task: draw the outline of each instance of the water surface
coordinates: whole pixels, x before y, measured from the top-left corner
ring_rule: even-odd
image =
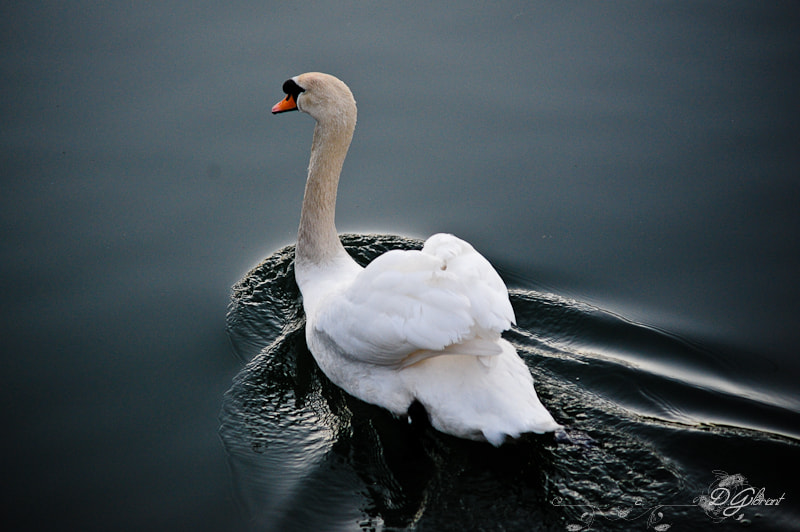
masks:
[[[743,509],[753,529],[786,529],[799,512],[790,470],[797,457],[800,233],[797,81],[799,13],[793,2],[649,2],[368,5],[358,2],[96,3],[79,0],[66,3],[28,2],[0,6],[0,335],[4,363],[0,393],[6,418],[2,448],[8,520],[21,529],[116,530],[240,530],[265,521],[306,526],[445,529],[542,526],[562,530],[593,514],[584,505],[626,508],[632,503],[690,504],[725,472],[786,499],[773,509]],[[285,78],[311,69],[333,73],[351,85],[359,106],[359,122],[341,183],[336,224],[341,232],[421,239],[444,230],[466,239],[495,265],[510,287],[520,327],[509,333],[558,419],[591,438],[569,443],[533,439],[498,450],[403,426],[386,413],[350,399],[324,381],[304,348],[289,266],[270,272],[255,265],[275,264],[295,238],[313,122],[302,114],[269,115]],[[711,519],[695,506],[662,510],[662,524],[706,527]],[[249,301],[238,289],[250,282],[260,299],[233,324],[228,309]],[[645,518],[608,526],[647,528]],[[363,257],[383,246],[369,240]],[[265,279],[287,280],[277,292]]]
[[[636,324],[591,306],[548,293],[517,289],[510,293],[519,324],[507,335],[533,371],[539,396],[557,420],[566,426],[566,437],[530,435],[496,449],[487,444],[463,441],[403,420],[345,394],[322,375],[305,345],[303,312],[293,274],[293,248],[289,246],[264,261],[236,284],[228,318],[229,333],[238,354],[248,362],[224,398],[221,429],[239,502],[253,528],[270,530],[323,528],[341,530],[416,528],[421,530],[480,529],[531,530],[583,529],[594,524],[602,529],[628,530],[634,526],[696,525],[701,522],[739,527],[738,521],[766,520],[773,526],[792,523],[798,516],[785,506],[742,510],[717,503],[710,512],[699,503],[722,474],[715,464],[746,464],[757,452],[760,467],[791,461],[798,451],[797,399],[772,397],[716,373],[716,354],[666,333]],[[350,235],[342,237],[349,252],[363,264],[389,249],[419,249],[422,242],[384,235]],[[791,483],[777,475],[768,475],[773,490],[791,489]]]

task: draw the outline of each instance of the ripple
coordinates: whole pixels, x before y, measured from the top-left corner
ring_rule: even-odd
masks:
[[[794,412],[741,393],[743,388],[716,373],[718,357],[674,335],[639,325],[591,306],[555,295],[523,290],[510,291],[519,325],[507,334],[532,371],[540,399],[567,429],[564,438],[527,436],[497,449],[485,444],[461,440],[397,419],[386,411],[353,398],[329,382],[316,365],[304,342],[304,318],[293,273],[293,247],[284,248],[265,260],[235,285],[228,316],[228,332],[236,352],[247,362],[224,398],[219,431],[229,457],[236,497],[249,520],[260,529],[318,528],[343,530],[415,528],[433,530],[494,528],[499,521],[508,530],[529,530],[532,522],[544,529],[562,529],[590,516],[605,518],[604,528],[627,530],[633,510],[689,500],[702,489],[706,472],[678,449],[681,443],[692,442],[694,451],[713,459],[715,445],[746,438],[751,449],[760,445],[777,456],[797,450],[796,442],[775,435],[793,436]],[[344,235],[345,248],[363,265],[390,248],[419,249],[421,241],[385,235]],[[666,518],[686,522],[696,518],[692,506],[675,506]]]

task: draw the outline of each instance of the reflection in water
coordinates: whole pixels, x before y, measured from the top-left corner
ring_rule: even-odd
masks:
[[[628,529],[639,516],[642,528],[663,518],[665,523],[698,520],[697,507],[691,504],[692,493],[700,493],[704,477],[687,473],[674,456],[667,456],[681,440],[703,450],[743,436],[760,438],[764,447],[786,453],[797,449],[791,442],[707,422],[732,409],[742,418],[737,426],[759,426],[773,433],[788,433],[796,415],[773,405],[759,404],[703,387],[714,369],[714,356],[671,336],[626,321],[592,307],[547,294],[518,290],[510,292],[519,325],[507,335],[532,370],[540,398],[567,431],[566,435],[527,436],[496,449],[487,444],[461,440],[437,432],[416,422],[410,423],[352,397],[330,383],[316,365],[305,344],[303,312],[292,269],[293,247],[287,247],[265,260],[235,286],[228,319],[228,331],[234,347],[247,363],[224,398],[220,432],[229,457],[236,496],[246,517],[257,530],[318,529],[332,530],[416,528],[434,530],[495,528],[499,522],[507,530],[584,528],[603,518],[602,528]],[[390,248],[421,248],[421,242],[398,237],[349,235],[342,238],[346,248],[362,265]],[[649,370],[653,367],[666,368],[667,374]]]

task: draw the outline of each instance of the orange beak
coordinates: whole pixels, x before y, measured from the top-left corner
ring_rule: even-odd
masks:
[[[287,95],[286,98],[275,104],[272,108],[272,113],[276,114],[289,111],[296,110],[298,109],[295,99],[292,95]]]

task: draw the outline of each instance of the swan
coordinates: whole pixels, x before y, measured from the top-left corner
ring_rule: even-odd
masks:
[[[421,250],[390,250],[362,268],[346,253],[333,223],[339,177],[356,125],[357,111],[354,97],[346,84],[330,74],[310,72],[287,79],[282,88],[286,96],[272,108],[272,114],[300,110],[316,120],[295,252],[295,274],[306,316],[306,342],[321,371],[337,386],[365,402],[381,406],[397,416],[406,416],[413,404],[423,405],[432,428],[462,438],[489,442],[497,446],[524,433],[547,433],[561,428],[537,397],[529,370],[512,345],[500,336],[516,322],[505,284],[487,260],[468,243],[450,234],[431,235]]]

